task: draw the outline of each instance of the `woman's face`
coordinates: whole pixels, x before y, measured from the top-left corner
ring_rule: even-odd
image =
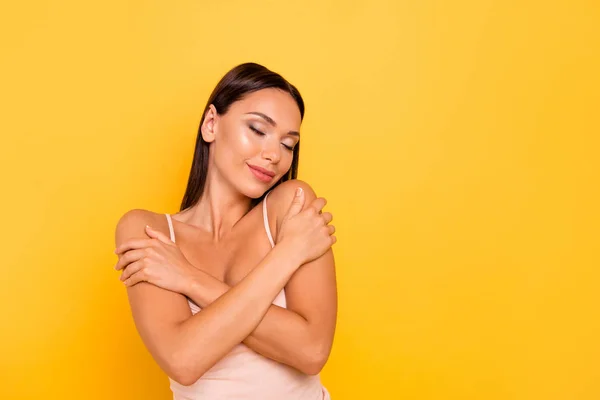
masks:
[[[242,99],[232,104],[226,114],[217,115],[213,106],[207,113],[202,129],[204,140],[210,143],[210,169],[228,182],[244,195],[251,198],[257,198],[261,196],[287,173],[291,166],[294,147],[298,144],[301,121],[300,111],[296,102],[289,94],[278,89],[268,88],[248,94]]]

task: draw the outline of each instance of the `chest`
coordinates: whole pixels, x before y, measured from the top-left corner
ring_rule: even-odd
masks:
[[[230,285],[234,285],[242,279],[267,255],[271,248],[265,229],[261,213],[254,209],[245,216],[232,230],[226,239],[217,244],[207,240],[194,240],[190,238],[180,245],[182,251],[188,260],[197,268]]]

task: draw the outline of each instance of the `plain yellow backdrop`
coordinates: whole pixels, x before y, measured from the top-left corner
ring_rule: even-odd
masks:
[[[0,8],[0,133],[2,281],[0,293],[0,399],[169,399],[168,381],[144,349],[131,320],[125,291],[113,270],[114,228],[119,217],[130,208],[145,208],[160,212],[176,212],[184,191],[199,118],[211,90],[225,72],[241,62],[256,61],[282,74],[300,88],[307,105],[299,176],[327,199],[338,231],[336,249],[340,305],[337,334],[332,355],[321,377],[335,399],[383,399],[588,400],[600,398],[599,248],[600,7],[596,1],[318,1],[107,1],[101,2],[52,1],[4,2]]]

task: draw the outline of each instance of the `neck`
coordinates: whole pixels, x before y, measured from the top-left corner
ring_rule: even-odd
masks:
[[[201,197],[197,204],[183,211],[178,214],[180,221],[198,228],[211,234],[214,241],[218,242],[233,229],[233,228],[250,209],[252,199],[244,195],[231,186],[225,184],[225,179],[215,177],[209,174]]]

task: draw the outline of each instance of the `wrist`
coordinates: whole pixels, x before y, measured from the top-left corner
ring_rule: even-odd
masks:
[[[188,275],[184,281],[184,287],[182,293],[183,294],[188,297],[191,298],[195,297],[195,294],[201,291],[201,281],[199,276],[196,272],[191,271]]]
[[[284,240],[276,244],[272,251],[281,261],[284,267],[287,267],[293,270],[298,269],[305,261],[302,256],[293,246]]]
[[[188,279],[186,279],[186,293],[182,293],[195,302],[199,307],[205,307],[209,305],[229,290],[229,285],[194,267],[192,272],[188,275]]]

